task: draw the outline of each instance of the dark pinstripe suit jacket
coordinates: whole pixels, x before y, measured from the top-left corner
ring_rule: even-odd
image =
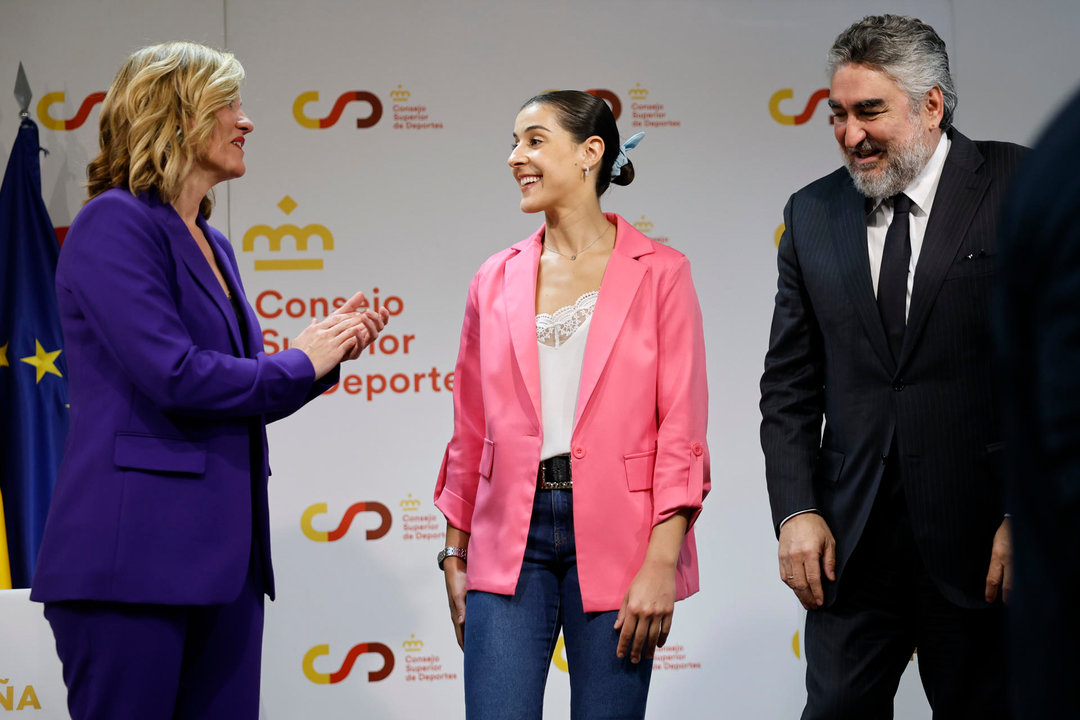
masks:
[[[914,535],[928,572],[949,600],[966,607],[985,605],[983,595],[993,536],[1003,517],[999,452],[999,408],[994,385],[988,304],[997,247],[996,226],[1000,203],[1024,149],[1013,144],[973,141],[950,129],[951,146],[934,201],[914,278],[907,330],[899,359],[893,360],[877,308],[869,267],[866,234],[866,203],[842,168],[793,194],[784,211],[785,228],[778,251],[779,278],[770,341],[761,384],[761,437],[774,526],[793,513],[814,507],[825,517],[836,539],[839,577],[860,537],[880,483],[887,454],[897,453]],[[836,584],[827,583],[826,603],[835,600]]]

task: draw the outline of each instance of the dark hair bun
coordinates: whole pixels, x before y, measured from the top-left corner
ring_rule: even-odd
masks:
[[[632,161],[627,161],[620,169],[620,173],[611,179],[611,183],[616,185],[623,186],[629,185],[635,179],[635,173]]]

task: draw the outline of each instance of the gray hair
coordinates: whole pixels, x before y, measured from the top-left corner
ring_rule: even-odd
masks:
[[[951,126],[957,102],[956,89],[950,73],[948,56],[944,42],[932,28],[916,18],[887,14],[880,16],[868,16],[852,25],[839,35],[827,54],[827,68],[830,79],[840,67],[847,64],[863,65],[880,71],[891,77],[908,96],[912,111],[917,110],[925,94],[935,87],[940,87],[945,107],[940,129],[946,130]]]

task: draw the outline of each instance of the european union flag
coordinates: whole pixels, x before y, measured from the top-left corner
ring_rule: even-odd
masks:
[[[0,495],[2,499],[12,584],[16,588],[30,585],[68,426],[66,369],[54,282],[59,246],[42,197],[37,126],[31,119],[24,118],[13,146],[0,191]]]

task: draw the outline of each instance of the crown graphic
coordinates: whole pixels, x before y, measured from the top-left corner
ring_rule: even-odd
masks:
[[[633,223],[634,227],[644,234],[647,234],[653,231],[654,225],[650,220],[649,222],[643,214],[640,220]]]
[[[288,195],[285,195],[279,202],[277,206],[287,215],[291,214],[298,206],[298,203]]]
[[[390,96],[393,102],[406,102],[411,98],[411,93],[407,90],[403,89],[401,84],[398,84],[397,89],[390,92]]]
[[[629,96],[634,100],[646,100],[649,94],[649,90],[641,87],[640,83],[637,83],[636,86],[628,91]]]
[[[399,504],[403,511],[408,512],[420,510],[421,502],[417,499],[413,498],[410,493],[406,499],[401,500]]]
[[[410,635],[412,639],[404,641],[402,644],[403,649],[407,652],[417,652],[423,650],[424,642],[421,640],[416,640],[414,635]]]

